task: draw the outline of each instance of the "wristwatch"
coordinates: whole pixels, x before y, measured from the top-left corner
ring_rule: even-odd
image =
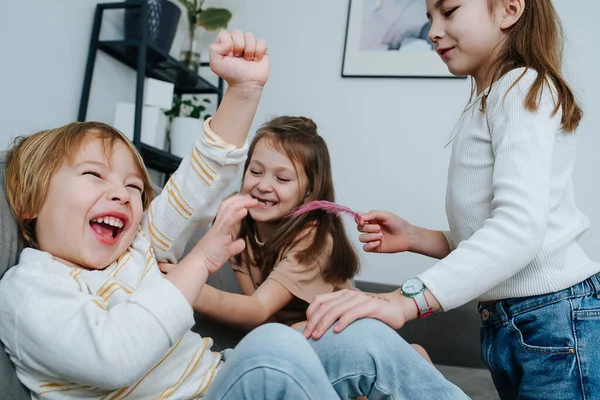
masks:
[[[412,298],[416,305],[418,310],[418,317],[423,318],[433,313],[433,311],[426,298],[424,293],[426,288],[423,282],[418,278],[411,278],[404,282],[401,286],[401,293],[407,297]]]

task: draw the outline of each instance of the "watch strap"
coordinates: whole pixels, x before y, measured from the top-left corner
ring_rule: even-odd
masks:
[[[411,297],[413,300],[418,310],[418,317],[421,318],[427,317],[433,313],[432,307],[429,304],[425,296],[425,292],[424,290],[419,293]]]

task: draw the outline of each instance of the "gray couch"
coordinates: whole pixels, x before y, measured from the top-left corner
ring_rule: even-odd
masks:
[[[479,355],[478,340],[479,319],[474,302],[446,313],[436,315],[423,320],[412,321],[398,331],[408,342],[421,344],[428,351],[433,361],[441,372],[460,387],[475,400],[492,400],[498,398],[488,372],[484,368]],[[0,153],[0,279],[8,268],[16,264],[19,252],[19,245],[16,224],[10,213],[4,192],[4,153]],[[197,315],[194,331],[213,338],[215,351],[232,347],[244,336],[245,332],[227,327]],[[13,367],[0,342],[0,399],[21,400],[29,399],[29,394],[19,381]],[[209,284],[224,290],[241,293],[230,265],[226,265],[216,274],[209,278]],[[356,285],[361,290],[373,292],[392,291],[394,287],[378,284],[357,281]],[[191,246],[202,235],[198,232],[191,242]]]

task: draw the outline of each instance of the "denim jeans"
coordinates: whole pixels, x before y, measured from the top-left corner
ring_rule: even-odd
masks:
[[[428,363],[393,330],[377,320],[363,319],[351,324],[342,333],[334,334],[331,329],[318,341],[306,340],[302,334],[280,324],[268,324],[255,329],[244,338],[234,350],[225,352],[225,361],[206,394],[205,398],[210,400],[285,399],[304,400],[356,399],[359,395],[367,395],[371,399],[420,400],[469,399],[463,392],[447,380],[433,366]]]
[[[308,340],[321,360],[340,399],[354,399],[358,396],[368,396],[369,400],[385,399],[404,400],[459,400],[470,399],[457,386],[445,379],[441,373],[421,356],[395,331],[387,325],[375,319],[361,319],[351,324],[339,333],[334,333],[331,327],[320,340]],[[324,396],[318,399],[329,399]]]
[[[555,400],[600,399],[600,273],[570,288],[554,293],[526,298],[502,300],[492,305],[478,305],[482,323],[480,334],[482,357],[491,374],[501,399],[526,399]]]
[[[225,352],[222,367],[203,398],[213,400],[271,400],[294,399],[302,400],[323,399],[336,399],[337,396],[321,363],[304,336],[284,325],[278,324],[267,324],[254,329],[238,344],[234,350]]]

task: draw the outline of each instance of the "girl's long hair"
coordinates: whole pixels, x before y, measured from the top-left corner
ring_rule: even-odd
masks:
[[[583,115],[582,111],[570,87],[562,76],[561,68],[562,64],[563,38],[562,26],[555,9],[550,0],[525,0],[524,5],[524,11],[520,18],[507,32],[507,36],[491,65],[491,82],[495,82],[509,71],[521,67],[529,68],[536,71],[538,75],[528,92],[525,99],[526,110],[537,111],[544,85],[548,85],[550,81],[556,89],[557,97],[553,114],[562,109],[561,125],[564,131],[569,132],[575,131]],[[488,0],[488,6],[491,12],[497,0]],[[510,87],[512,88],[523,75]],[[483,106],[485,111],[485,96]]]
[[[239,237],[245,239],[247,245],[244,251],[235,257],[235,262],[239,265],[249,265],[253,262],[260,268],[262,279],[266,279],[282,254],[308,235],[315,237],[310,245],[297,253],[297,263],[308,264],[316,261],[327,245],[331,236],[333,248],[330,262],[320,271],[326,281],[334,284],[342,282],[353,277],[359,270],[358,257],[346,234],[341,217],[321,210],[313,210],[298,217],[284,220],[272,237],[261,246],[256,241],[257,234],[256,223],[249,214],[242,222]],[[266,140],[269,146],[287,156],[297,168],[303,168],[308,179],[307,190],[308,194],[300,203],[317,200],[335,201],[330,158],[325,141],[318,135],[315,123],[310,118],[283,116],[274,119],[264,124],[257,132],[250,146],[244,169],[244,174],[248,172],[248,166],[257,143],[261,140]]]

